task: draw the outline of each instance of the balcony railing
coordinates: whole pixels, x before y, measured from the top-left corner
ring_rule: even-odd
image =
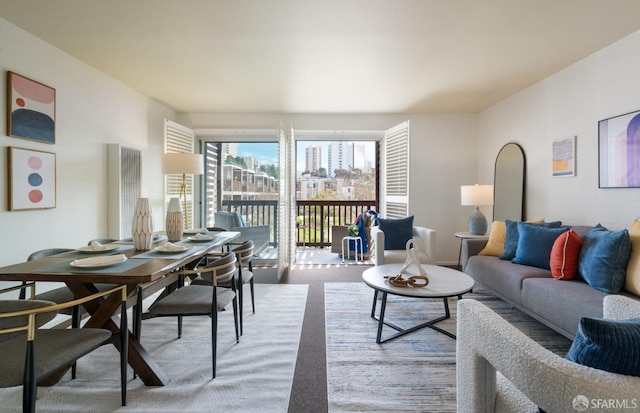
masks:
[[[313,200],[300,200],[296,202],[296,214],[301,224],[297,227],[296,234],[297,245],[305,244],[312,247],[324,247],[331,246],[332,242],[341,242],[341,240],[331,240],[331,227],[335,225],[345,226],[353,224],[361,213],[368,210],[376,209],[376,201],[345,201],[329,200],[325,201]]]
[[[325,201],[313,200],[298,200],[296,204],[296,215],[301,223],[296,230],[296,243],[300,246],[304,244],[310,247],[328,247],[335,241],[331,239],[331,227],[335,225],[346,226],[354,223],[359,215],[367,210],[376,209],[376,201],[345,201],[329,200]],[[278,226],[277,213],[278,201],[272,200],[223,200],[222,205],[222,210],[240,213],[248,226],[257,225],[269,225],[271,229],[271,246],[277,246],[278,234]],[[335,240],[336,243],[342,240]]]
[[[270,246],[277,246],[278,234],[277,208],[278,204],[278,200],[222,200],[222,211],[238,212],[243,218],[247,226],[269,225],[270,229]]]

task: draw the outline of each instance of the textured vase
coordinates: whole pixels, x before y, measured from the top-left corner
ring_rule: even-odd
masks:
[[[173,196],[170,200],[167,212],[165,224],[165,229],[168,241],[173,242],[181,240],[182,238],[184,226],[184,220],[181,203],[179,198]]]
[[[470,233],[474,235],[484,235],[488,228],[486,217],[482,213],[476,205],[474,212],[470,216],[468,222],[468,228]]]
[[[132,238],[134,246],[136,250],[150,250],[152,245],[154,236],[153,223],[153,219],[151,205],[148,198],[139,198],[136,205],[132,222]]]

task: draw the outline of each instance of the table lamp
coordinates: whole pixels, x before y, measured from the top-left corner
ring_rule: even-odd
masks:
[[[461,186],[461,205],[466,206],[475,206],[473,213],[469,216],[468,223],[469,232],[474,235],[484,235],[486,232],[488,227],[486,218],[479,209],[479,206],[484,205],[493,205],[493,185],[477,185],[467,185]]]
[[[186,175],[200,175],[204,173],[204,168],[203,155],[190,153],[165,153],[162,158],[162,170],[164,174],[182,174],[182,181],[179,195],[183,200],[183,208],[185,216],[184,223],[186,229],[189,223],[188,214],[186,192]]]

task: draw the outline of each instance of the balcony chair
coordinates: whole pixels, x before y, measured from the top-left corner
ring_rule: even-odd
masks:
[[[371,228],[371,235],[373,247],[373,260],[375,265],[380,265],[392,263],[404,263],[406,259],[406,241],[412,237],[418,250],[418,257],[421,264],[436,264],[435,254],[436,242],[436,231],[427,227],[414,226],[412,217],[387,220],[378,217],[379,225]]]
[[[0,301],[0,353],[3,361],[0,365],[0,387],[23,386],[23,412],[35,412],[37,385],[38,381],[62,369],[67,368],[80,358],[114,339],[110,330],[95,328],[67,329],[54,328],[50,329],[39,328],[53,319],[60,310],[75,306],[112,294],[120,294],[121,308],[120,327],[121,331],[127,331],[126,302],[126,289],[124,285],[105,291],[99,292],[83,298],[60,304],[42,300],[30,299],[6,300]],[[121,386],[121,405],[126,406],[126,382],[128,350],[128,334],[119,334]],[[26,288],[21,285],[1,290],[0,293]],[[28,283],[33,298],[35,291],[35,283]]]
[[[372,254],[372,241],[371,228],[378,224],[377,223],[378,213],[372,210],[367,210],[359,215],[353,225],[357,226],[359,231],[359,235],[362,239],[362,249],[363,255],[362,259],[368,259]],[[348,229],[350,225],[333,225],[331,228],[331,252],[334,253],[342,254],[342,239],[350,235]],[[357,249],[355,244],[353,241],[349,243],[349,249]],[[355,251],[357,255],[359,251]]]
[[[237,277],[218,283],[218,287],[233,288],[233,283],[235,283],[235,287],[238,292],[239,319],[240,335],[243,335],[243,296],[244,284],[249,284],[250,288],[252,308],[252,313],[255,314],[254,284],[253,273],[252,260],[254,252],[254,246],[252,241],[246,241],[231,251],[236,255],[238,272]],[[192,285],[196,285],[211,284],[199,276],[190,281]],[[211,257],[215,259],[222,254],[210,254],[207,258]]]
[[[214,214],[215,226],[220,228],[224,228],[227,231],[236,231],[241,233],[240,237],[233,242],[239,244],[249,240],[253,241],[254,245],[254,253],[259,254],[269,247],[270,239],[270,229],[269,225],[247,226],[239,213],[224,211],[219,211]]]
[[[216,360],[218,311],[222,311],[232,302],[236,337],[236,342],[239,342],[239,330],[236,291],[236,282],[231,282],[231,289],[219,287],[219,283],[226,282],[233,280],[236,268],[236,255],[230,252],[215,260],[209,262],[205,266],[190,270],[186,270],[175,272],[181,275],[199,277],[208,282],[208,285],[186,285],[161,298],[150,306],[147,312],[143,314],[143,319],[172,316],[178,318],[178,338],[182,337],[182,316],[209,316],[211,320],[212,364],[213,378],[216,378]]]
[[[591,400],[605,400],[625,401],[637,400],[640,383],[640,377],[609,372],[572,362],[544,348],[479,301],[465,299],[458,302],[457,343],[457,412],[462,413],[495,412],[535,412],[538,407],[549,412],[566,412],[583,411],[572,404],[581,395]],[[640,317],[640,301],[621,295],[608,295],[603,302],[604,318],[621,320]]]

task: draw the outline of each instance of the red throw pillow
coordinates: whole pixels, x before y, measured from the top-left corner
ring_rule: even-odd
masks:
[[[553,278],[564,280],[570,280],[575,278],[577,274],[579,257],[583,242],[579,235],[572,229],[561,234],[555,241],[552,247],[550,258],[550,267]]]

